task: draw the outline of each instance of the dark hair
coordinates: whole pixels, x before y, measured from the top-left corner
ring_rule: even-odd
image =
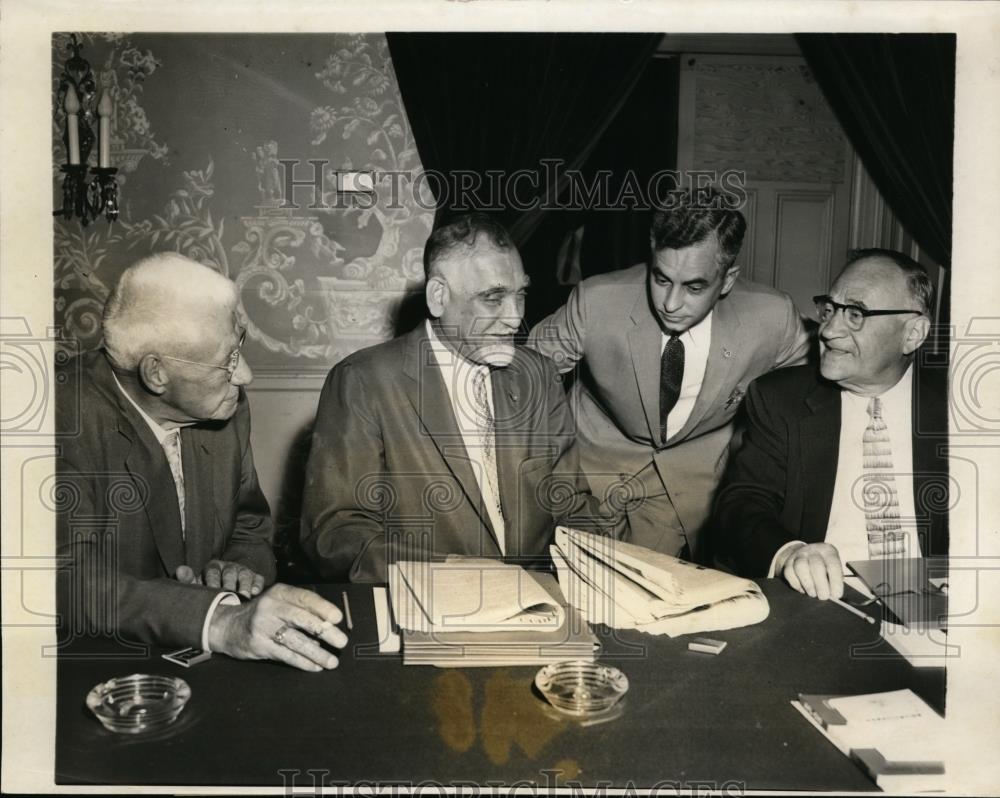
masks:
[[[655,252],[664,249],[682,249],[703,242],[715,231],[719,242],[719,264],[725,270],[731,266],[740,250],[746,228],[746,222],[741,212],[729,207],[721,194],[714,190],[702,189],[672,192],[667,203],[654,212],[650,235],[651,244]]]
[[[921,308],[923,313],[929,317],[933,318],[934,298],[934,289],[925,267],[907,255],[892,250],[877,248],[856,249],[850,253],[845,269],[862,260],[875,259],[883,259],[892,261],[906,276],[908,291]]]
[[[460,246],[470,248],[474,247],[480,235],[485,236],[491,246],[500,250],[507,250],[513,247],[509,234],[504,226],[485,213],[475,212],[455,217],[446,224],[433,231],[424,248],[424,268],[426,277],[432,276],[435,263]]]

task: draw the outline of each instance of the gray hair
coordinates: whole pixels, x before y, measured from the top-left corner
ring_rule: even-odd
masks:
[[[154,352],[184,357],[205,344],[205,327],[199,321],[214,314],[235,310],[237,299],[236,285],[230,280],[212,269],[177,253],[158,253],[137,262],[123,272],[105,304],[102,324],[105,348],[113,362],[120,368],[134,370],[145,355]]]
[[[870,248],[850,251],[846,268],[860,261],[871,259],[882,259],[890,261],[900,269],[906,278],[908,291],[921,309],[922,313],[933,320],[934,300],[934,289],[926,270],[924,266],[905,254],[892,250],[880,248]]]

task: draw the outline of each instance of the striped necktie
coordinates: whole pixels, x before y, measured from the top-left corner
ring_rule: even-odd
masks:
[[[184,480],[180,444],[180,430],[172,430],[163,440],[161,444],[167,459],[174,480],[180,514],[182,537],[185,533],[185,499]]]
[[[906,555],[905,548],[906,536],[900,525],[900,517],[896,482],[893,471],[892,450],[888,430],[882,416],[882,405],[880,397],[871,397],[867,410],[870,420],[863,434],[863,496],[869,555],[871,559]]]

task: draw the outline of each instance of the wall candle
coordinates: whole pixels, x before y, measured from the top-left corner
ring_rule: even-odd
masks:
[[[110,148],[110,137],[111,117],[113,113],[113,104],[108,91],[104,89],[98,104],[99,126],[99,168],[107,168],[111,167]]]
[[[64,102],[64,106],[67,116],[68,148],[68,161],[70,165],[79,165],[80,161],[78,119],[77,115],[81,107],[76,91],[72,85],[68,84]]]

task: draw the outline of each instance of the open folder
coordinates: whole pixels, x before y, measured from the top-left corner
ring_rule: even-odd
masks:
[[[758,585],[751,581],[612,538],[558,526],[550,551],[558,573],[560,585],[568,602],[579,610],[590,623],[600,623],[619,630],[633,628],[647,633],[673,636],[733,628],[759,623],[769,615],[769,605]]]

